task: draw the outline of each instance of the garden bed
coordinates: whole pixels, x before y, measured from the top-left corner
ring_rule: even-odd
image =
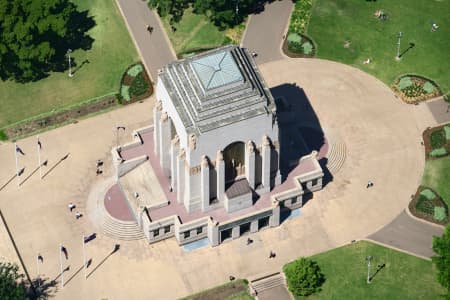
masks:
[[[9,126],[1,130],[4,135],[9,139],[16,139],[27,136],[35,132],[37,132],[49,127],[53,127],[64,124],[76,122],[78,118],[107,109],[114,107],[118,104],[116,94],[112,94],[101,97],[92,99],[85,102],[64,108],[58,111],[54,111],[31,118]]]
[[[450,123],[446,124],[432,128],[426,129],[423,133],[423,138],[425,149],[425,153],[426,159],[435,159],[449,155],[450,155]]]
[[[141,100],[150,96],[153,92],[153,86],[146,72],[144,66],[140,63],[136,63],[138,64],[131,65],[122,76],[120,88],[119,100],[121,104],[129,104]]]
[[[442,95],[442,94],[438,86],[432,81],[423,77],[416,75],[403,75],[396,80],[392,86],[392,88],[397,95],[404,101],[407,103],[411,103],[413,104],[436,97]]]
[[[249,295],[248,290],[247,282],[244,280],[237,280],[208,290],[206,290],[198,293],[187,297],[180,300],[221,300],[234,299],[238,300],[239,299],[246,300],[255,299]]]
[[[314,43],[311,39],[303,34],[293,33],[289,33],[284,40],[282,48],[283,52],[288,56],[294,58],[304,57],[305,58],[310,58],[314,57],[316,50]]]
[[[409,204],[409,209],[412,214],[417,217],[434,223],[443,225],[448,223],[450,220],[448,214],[448,208],[446,204],[436,192],[429,187],[419,186],[416,193]]]

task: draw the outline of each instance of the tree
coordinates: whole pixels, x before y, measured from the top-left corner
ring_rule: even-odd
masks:
[[[432,257],[432,261],[436,266],[438,270],[437,279],[440,284],[447,289],[447,299],[450,299],[450,225],[448,225],[445,230],[445,231],[441,237],[436,237],[438,236],[433,237],[433,250],[437,255]]]
[[[85,33],[95,25],[93,18],[88,16],[88,11],[79,12],[74,4],[68,0],[0,0],[0,80],[13,80],[20,82],[36,81],[49,75],[53,71],[63,71],[68,68],[66,53],[68,49],[90,49],[94,40]]]
[[[297,260],[284,266],[283,270],[287,278],[288,288],[294,295],[299,296],[307,296],[312,294],[318,291],[320,291],[320,287],[324,281],[324,275],[321,273],[320,268],[317,263],[309,259],[301,258]]]
[[[15,264],[0,262],[0,299],[9,300],[18,300],[27,299],[25,288],[23,283],[17,281],[23,277],[18,273],[18,266]]]

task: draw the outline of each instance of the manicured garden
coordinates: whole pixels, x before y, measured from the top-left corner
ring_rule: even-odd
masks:
[[[297,16],[293,14],[297,21],[295,27],[291,18],[290,32],[304,33],[313,39],[316,46],[316,57],[337,61],[357,67],[375,76],[389,86],[393,85],[404,74],[418,75],[431,83],[424,85],[426,81],[421,84],[414,78],[406,79],[403,83],[403,90],[404,94],[427,93],[431,96],[436,92],[435,82],[444,94],[449,93],[450,85],[450,72],[448,72],[448,63],[450,59],[450,38],[450,27],[445,25],[448,15],[448,2],[442,1],[403,0],[393,1],[384,0],[374,1],[346,0],[316,0],[312,2],[311,18],[304,12]],[[398,33],[402,32],[400,52],[401,59],[396,62]],[[305,11],[312,0],[298,0],[296,5]],[[438,25],[433,32],[432,27],[433,22]]]
[[[183,300],[253,300],[254,298],[249,294],[248,289],[248,283],[244,280],[236,280],[229,283],[222,285],[216,287],[211,289],[200,292],[182,299]]]
[[[313,256],[308,258],[317,263],[325,277],[325,281],[321,286],[321,291],[308,297],[308,299],[431,299],[438,299],[445,291],[436,280],[436,270],[430,261],[425,260],[365,241],[361,241]],[[367,256],[372,256],[371,267],[371,283],[367,285],[367,264],[366,260]]]
[[[221,31],[209,21],[205,15],[199,14],[194,14],[190,8],[185,10],[181,21],[172,25],[169,23],[170,15],[162,18],[162,22],[172,44],[177,56],[182,57],[191,53],[203,50],[215,48],[224,45],[233,43],[238,44],[242,36],[245,27],[244,23],[233,28]]]
[[[89,10],[89,14],[93,16],[96,24],[88,33],[94,40],[91,50],[83,51],[74,51],[72,55],[76,64],[73,68],[74,76],[70,79],[67,73],[54,73],[44,79],[34,82],[23,84],[11,82],[0,82],[0,128],[7,125],[32,116],[48,112],[104,95],[109,95],[119,92],[120,79],[127,67],[138,60],[138,56],[115,2],[111,0],[98,1],[74,0],[80,10]]]
[[[443,224],[450,222],[449,210],[450,202],[450,124],[446,124],[424,130],[423,136],[425,151],[426,161],[422,184],[418,189],[416,193],[413,197],[409,205],[409,210],[416,216],[432,222]]]

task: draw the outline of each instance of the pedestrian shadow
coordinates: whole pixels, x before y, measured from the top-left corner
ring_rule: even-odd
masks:
[[[102,264],[104,264],[107,259],[112,255],[118,251],[119,251],[120,247],[120,244],[115,244],[114,249],[98,264],[87,276],[88,279]]]
[[[43,173],[42,179],[43,179],[52,171],[61,163],[69,157],[70,153],[68,153],[64,156],[57,162],[44,174]]]

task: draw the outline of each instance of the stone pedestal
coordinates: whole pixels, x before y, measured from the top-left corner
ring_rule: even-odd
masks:
[[[170,120],[166,112],[163,112],[159,120],[159,152],[160,164],[161,168],[166,176],[170,176],[170,149],[171,133]]]
[[[174,136],[176,137],[171,141],[170,156],[170,169],[171,183],[172,191],[177,191],[177,176],[178,178],[177,170],[178,172],[177,163],[177,155],[179,151],[179,140],[178,136]]]
[[[249,141],[246,146],[245,153],[245,173],[247,180],[249,183],[250,188],[253,189],[255,188],[255,148],[252,141]]]
[[[209,181],[210,174],[209,173],[209,164],[208,160],[206,156],[202,156],[201,169],[201,208],[203,212],[206,211],[209,205],[210,194]]]
[[[262,161],[262,172],[261,181],[264,191],[266,192],[270,191],[270,174],[271,152],[271,147],[270,142],[267,136],[264,136],[262,140],[262,147],[261,151]]]
[[[216,159],[217,189],[217,198],[220,202],[224,200],[225,186],[225,163],[223,159],[223,155],[221,151],[219,151],[218,150]]]
[[[185,163],[185,153],[184,148],[180,149],[179,153],[176,158],[177,178],[176,183],[177,183],[176,187],[177,195],[177,202],[182,204],[183,200],[184,192],[183,185],[184,187]]]

